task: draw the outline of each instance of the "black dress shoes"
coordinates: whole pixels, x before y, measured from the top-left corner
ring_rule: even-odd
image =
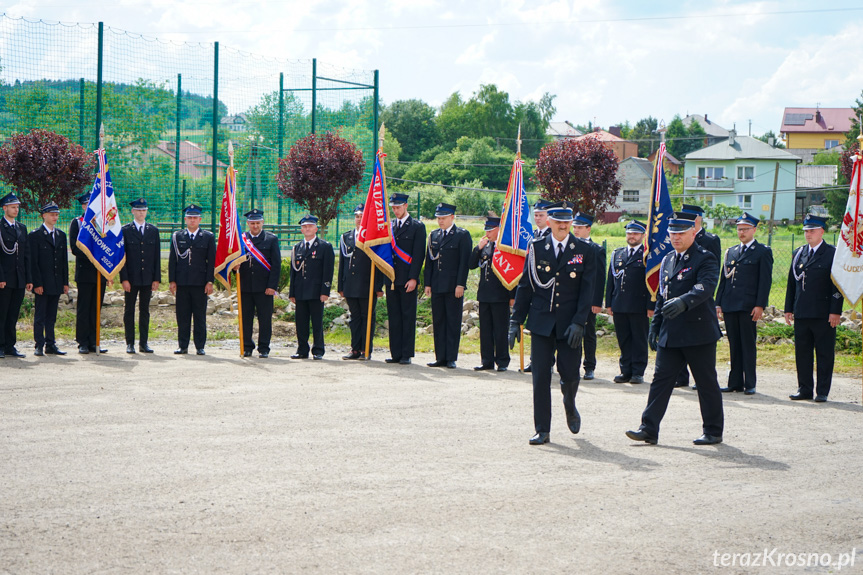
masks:
[[[49,345],[51,344],[45,346],[45,355],[54,355],[63,356],[67,354],[67,352],[62,351],[58,349],[56,345]]]
[[[532,373],[532,363],[530,363],[524,368],[523,373]]]
[[[580,430],[581,422],[581,417],[576,407],[571,410],[567,409],[566,412],[566,418],[568,427],[572,434],[578,434]]]
[[[410,365],[411,363],[411,358],[402,358],[404,359],[401,359],[397,362],[401,365]]]
[[[40,357],[44,356],[44,352],[42,347],[36,347],[34,352],[34,356]]]
[[[364,358],[364,354],[360,352],[352,350],[350,353],[342,357],[343,360],[356,360]]]
[[[450,369],[454,369],[458,366],[456,366],[456,362],[452,361],[448,362],[446,362],[446,367]]]
[[[549,433],[545,432],[537,432],[529,441],[529,445],[540,445],[544,444],[549,443],[550,439]]]
[[[721,436],[714,436],[707,434],[702,434],[698,439],[693,440],[693,444],[698,445],[710,445],[722,443],[723,439]]]
[[[794,394],[789,395],[790,400],[808,400],[813,399],[812,393],[807,394],[799,390]]]
[[[750,389],[745,389],[744,392],[745,395],[754,395],[756,392],[755,388],[748,388]]]
[[[498,372],[506,372],[508,368],[507,366],[499,366],[497,369]]]
[[[313,355],[313,360],[322,360],[323,358],[323,356],[321,355]]]
[[[139,346],[139,350],[141,353],[150,354],[154,353],[154,350],[150,348],[147,344],[142,344],[140,345]]]
[[[268,358],[269,356],[269,352],[267,351],[263,351],[259,352],[259,357],[262,358]]]
[[[136,352],[133,344],[130,344],[126,346],[126,353],[129,354],[135,354]]]
[[[447,362],[445,361],[436,361],[427,363],[428,368],[429,367],[443,367],[447,366]]]
[[[206,354],[205,349],[201,348],[196,350],[196,355],[201,356],[207,355]]]
[[[243,356],[244,358],[251,357],[252,357],[252,351],[250,350],[246,350],[248,351],[244,351]]]
[[[586,380],[591,380],[595,379],[595,377],[594,370],[590,369],[586,369],[584,375],[583,379]]]
[[[625,433],[627,437],[635,441],[642,441],[648,444],[657,445],[658,439],[649,435],[642,429],[639,429],[635,431],[630,430]]]
[[[298,354],[294,354],[289,357],[292,359],[308,359],[308,355]]]
[[[814,401],[817,403],[822,403],[827,401],[827,397],[828,396],[819,394],[815,396]]]
[[[613,379],[614,383],[625,383],[630,382],[632,376],[628,376],[621,374],[616,376]]]
[[[13,348],[5,350],[5,357],[11,357],[22,358],[26,357],[26,355],[20,352],[14,347]]]
[[[740,392],[744,392],[743,388],[731,387],[723,387],[719,390],[723,393]]]
[[[633,384],[640,384],[644,383],[644,379],[643,376],[638,375],[640,376],[632,376],[630,379],[630,383]]]
[[[386,358],[384,361],[389,364],[396,363],[401,363],[402,360],[399,358],[400,359],[392,358]]]
[[[4,350],[0,350],[0,359],[5,358],[5,352]]]
[[[176,355],[183,355],[188,353],[188,349],[186,348],[179,348],[172,352]]]
[[[88,347],[86,346],[80,345],[79,344],[78,349],[79,354],[89,354],[90,352]]]
[[[88,348],[89,352],[94,353],[98,352],[96,346],[92,346]],[[103,348],[99,348],[98,353],[103,354],[108,353],[108,349]]]
[[[474,371],[479,371],[494,370],[494,365],[482,365],[473,367]]]

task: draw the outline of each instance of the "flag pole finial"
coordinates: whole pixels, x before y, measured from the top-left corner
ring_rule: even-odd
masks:
[[[103,121],[100,125],[99,138],[99,149],[103,149],[104,147],[104,142],[105,132],[104,123]]]
[[[379,141],[379,150],[382,151],[385,137],[385,125],[382,121],[380,128],[379,133],[378,143]]]
[[[520,122],[518,127],[517,142],[517,157],[521,159],[521,147],[522,143],[521,136],[521,127]]]
[[[234,150],[233,145],[231,140],[229,138],[228,143],[228,154],[230,163],[230,167],[233,168],[234,160]]]

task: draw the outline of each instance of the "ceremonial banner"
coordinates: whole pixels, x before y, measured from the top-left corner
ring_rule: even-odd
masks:
[[[863,295],[863,248],[863,214],[861,214],[861,201],[860,194],[862,161],[860,152],[855,157],[849,194],[841,229],[841,240],[837,244],[831,271],[831,275],[834,283],[848,302],[851,307],[855,307]]]
[[[529,244],[532,238],[532,228],[530,222],[530,210],[525,192],[523,176],[523,161],[517,157],[512,167],[505,199],[498,239],[493,257],[493,270],[495,274],[506,288],[511,290],[517,285],[521,278]]]
[[[230,271],[246,260],[246,246],[242,241],[236,202],[236,172],[231,165],[227,170],[225,185],[220,216],[220,224],[217,239],[217,244],[215,264],[215,278],[230,290]]]
[[[389,214],[383,167],[381,161],[382,151],[376,155],[373,176],[364,206],[364,209],[356,240],[356,247],[362,249],[374,263],[374,265],[392,281],[394,281],[394,252],[401,252],[400,257],[410,263],[410,256],[398,249],[393,238]]]
[[[666,143],[661,143],[657,154],[653,171],[652,189],[647,226],[647,237],[645,253],[646,281],[647,287],[655,301],[660,279],[660,265],[666,254],[673,249],[668,234],[668,222],[672,212],[672,207],[663,166],[663,162],[666,151]]]
[[[83,217],[79,220],[81,228],[75,242],[101,274],[108,280],[113,280],[125,263],[125,250],[121,223],[107,163],[105,149],[96,150],[99,164],[99,171],[93,186],[88,204]]]

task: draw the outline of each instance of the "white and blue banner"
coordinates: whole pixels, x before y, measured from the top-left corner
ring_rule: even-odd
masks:
[[[98,149],[97,153],[99,164],[99,171],[93,186],[88,204],[84,214],[80,220],[80,229],[77,239],[77,245],[88,257],[97,269],[106,279],[111,280],[117,275],[125,263],[125,250],[121,224],[115,196],[111,181],[104,149]]]

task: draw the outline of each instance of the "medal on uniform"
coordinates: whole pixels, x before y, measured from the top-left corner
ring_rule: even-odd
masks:
[[[683,277],[682,273],[679,273],[677,276],[677,280],[680,281],[684,278]]]

